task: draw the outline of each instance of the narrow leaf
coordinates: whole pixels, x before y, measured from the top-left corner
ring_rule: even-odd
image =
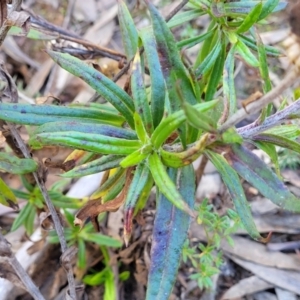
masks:
[[[142,29],[140,33],[141,37],[144,47],[149,69],[150,73],[151,83],[151,111],[153,122],[154,127],[157,127],[161,120],[163,116],[164,111],[165,95],[165,83],[162,71],[159,60],[159,58],[156,47],[157,47],[154,35],[152,29],[149,27]]]
[[[152,177],[149,169],[147,165],[142,163],[138,165],[135,171],[133,179],[129,188],[128,194],[127,194],[124,206],[124,237],[125,243],[127,246],[132,232],[132,223],[135,209],[137,202],[141,196],[145,187],[146,187],[148,182]]]
[[[30,125],[42,125],[46,123],[52,122],[67,121],[71,121],[109,124],[120,126],[124,123],[124,118],[112,112],[110,112],[93,108],[89,108],[83,107],[80,108],[76,107],[72,108],[70,107],[51,105],[36,105],[22,104],[4,103],[0,103],[0,119],[7,121],[12,122],[19,124]]]
[[[141,65],[140,56],[139,52],[137,52],[134,59],[132,68],[131,85],[133,100],[134,100],[135,110],[141,117],[144,126],[147,132],[151,134],[153,130],[153,126],[152,117],[149,106],[145,88],[144,85],[143,74]]]
[[[227,154],[226,158],[230,163],[235,170],[246,180],[257,189],[258,189],[260,193],[273,202],[277,205],[285,209],[297,212],[300,212],[300,200],[295,197],[279,179],[276,175],[266,164],[250,151],[245,148],[241,146],[232,147],[232,151]]]
[[[11,154],[7,153],[0,153],[0,171],[5,172],[7,172],[13,174],[24,174],[33,172],[37,170],[38,166],[38,164],[32,159],[21,159]]]
[[[251,11],[246,17],[243,21],[241,25],[237,28],[236,33],[242,33],[248,31],[256,22],[260,16],[261,12],[263,7],[262,2],[259,2]]]
[[[258,141],[260,141],[272,144],[284,148],[289,149],[296,152],[300,153],[300,144],[297,142],[290,139],[286,138],[285,137],[267,133],[264,133],[256,135],[251,139]]]
[[[214,30],[211,30],[199,36],[194,37],[183,40],[177,43],[177,45],[178,49],[182,49],[184,47],[187,49],[192,47],[212,37],[215,32]]]
[[[226,101],[229,108],[229,116],[233,115],[236,112],[237,108],[237,102],[235,90],[234,79],[234,57],[236,45],[233,45],[228,54],[225,62],[223,80],[223,93]]]
[[[256,57],[255,57],[247,46],[240,40],[239,40],[236,45],[236,50],[246,62],[247,63],[251,66],[253,67],[257,67],[259,66],[259,62]]]
[[[255,239],[261,239],[260,235],[256,228],[251,212],[250,208],[243,189],[239,178],[237,174],[233,168],[228,164],[224,157],[218,154],[208,150],[205,153],[214,165],[219,172],[225,184],[228,189],[233,201],[235,207],[237,212],[238,213],[245,228],[251,237]]]
[[[153,241],[151,251],[151,263],[148,278],[147,294],[146,299],[168,299],[172,291],[177,275],[177,271],[180,264],[181,254],[184,243],[186,239],[190,221],[190,217],[183,212],[174,207],[162,193],[158,193],[157,198],[156,216],[154,224],[153,235]],[[179,170],[173,169],[168,169],[168,175],[172,181],[177,183],[179,191],[188,202],[186,203],[193,208],[195,196],[195,180],[193,167],[191,165]]]
[[[118,16],[120,29],[123,43],[126,55],[128,61],[133,58],[138,48],[138,33],[133,20],[129,11],[124,1],[122,0],[118,0]]]
[[[117,155],[106,155],[92,161],[88,163],[78,166],[67,172],[61,175],[62,177],[73,178],[82,177],[88,175],[97,173],[111,169],[118,167],[123,158]]]
[[[165,168],[160,158],[156,152],[153,152],[148,158],[148,162],[151,173],[156,185],[161,193],[175,206],[179,209],[182,210],[192,216],[194,216],[193,210],[189,207],[184,199],[177,189],[175,184],[169,177]]]
[[[29,145],[30,144],[39,148],[43,145],[55,145],[64,146],[72,148],[84,150],[101,154],[106,154],[127,155],[138,149],[141,145],[139,141],[135,140],[129,140],[117,138],[99,134],[88,133],[84,133],[72,131],[66,131],[64,132],[52,132],[42,133],[38,134],[29,141]]]
[[[55,62],[63,68],[72,74],[82,79],[93,88],[95,89],[97,93],[105,98],[109,102],[123,115],[130,126],[134,127],[132,115],[134,110],[133,102],[127,93],[111,80],[103,74],[91,67],[86,64],[79,59],[67,54],[52,51],[48,50],[46,51]]]
[[[18,210],[19,209],[18,202],[15,195],[14,194],[2,179],[0,177],[0,202],[1,204],[12,208],[16,210]]]

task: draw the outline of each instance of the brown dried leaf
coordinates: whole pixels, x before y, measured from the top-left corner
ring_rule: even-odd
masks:
[[[91,219],[96,230],[98,226],[96,217],[101,213],[106,212],[113,212],[118,210],[120,206],[124,203],[130,184],[132,180],[132,173],[131,175],[132,168],[128,168],[126,174],[126,181],[123,189],[119,195],[113,200],[106,202],[102,204],[100,199],[95,200],[91,200],[81,209],[79,211],[75,216],[74,225],[79,225],[81,228],[89,217]]]

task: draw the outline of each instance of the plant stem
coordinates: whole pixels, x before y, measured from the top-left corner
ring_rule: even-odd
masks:
[[[16,258],[9,245],[9,244],[0,231],[0,256],[4,256],[6,258],[8,262],[14,270],[26,289],[35,300],[45,300],[39,289],[31,279],[27,272],[25,270]]]
[[[51,214],[55,229],[59,238],[60,243],[62,252],[63,254],[68,249],[64,234],[63,228],[58,215],[52,202],[50,198],[44,183],[40,176],[37,172],[33,172],[33,175],[40,190],[48,207]],[[13,137],[15,138],[16,142],[23,154],[25,158],[31,158],[30,154],[27,148],[15,127],[8,123],[8,125]],[[75,282],[71,263],[66,263],[65,268],[66,269],[69,286],[70,295],[72,299],[76,300]]]

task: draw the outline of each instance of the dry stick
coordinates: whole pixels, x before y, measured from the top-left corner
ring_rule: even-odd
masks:
[[[188,3],[188,0],[183,0],[180,4],[171,11],[165,19],[166,23],[167,22],[172,19],[175,15],[176,14]]]
[[[68,249],[64,234],[63,228],[61,222],[53,204],[50,198],[47,190],[43,181],[37,172],[33,172],[33,175],[47,205],[51,214],[52,219],[54,224],[54,227],[56,231],[60,241],[61,247],[63,253]],[[15,127],[8,123],[9,128],[25,158],[32,158],[27,148]],[[70,263],[66,263],[66,268],[68,280],[69,285],[70,295],[72,299],[76,299],[75,284],[72,268],[72,266]]]
[[[2,256],[6,258],[8,262],[14,270],[26,289],[35,300],[45,300],[38,287],[37,287],[23,267],[16,258],[13,252],[12,252],[8,242],[2,234],[0,231],[0,256]]]
[[[242,108],[240,109],[233,115],[220,127],[218,131],[222,133],[228,129],[244,119],[247,115],[258,112],[260,110],[268,104],[270,103],[279,95],[285,90],[294,84],[297,79],[298,79],[299,75],[296,69],[292,69],[288,75],[281,81],[281,83],[261,98],[255,102],[254,103],[250,103],[246,108]]]
[[[1,46],[11,26],[6,24],[7,22],[5,21],[3,25],[0,29],[0,46]],[[10,14],[15,11],[18,10],[21,5],[22,1],[23,0],[14,0],[11,7],[10,11],[9,15]]]

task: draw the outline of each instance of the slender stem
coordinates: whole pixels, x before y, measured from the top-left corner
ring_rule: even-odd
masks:
[[[9,244],[0,231],[0,256],[4,256],[12,267],[16,273],[26,289],[35,300],[45,300],[39,289],[32,280],[28,274],[23,267],[16,258],[9,245]]]
[[[188,3],[188,0],[183,0],[179,5],[174,8],[174,10],[173,10],[169,13],[165,19],[166,22],[170,21],[175,15],[176,14]]]
[[[52,202],[50,199],[48,192],[42,179],[37,172],[33,172],[33,175],[40,190],[49,209],[54,225],[54,227],[58,235],[61,247],[63,253],[68,249],[64,234],[63,228],[58,215]],[[9,128],[25,158],[31,158],[30,154],[27,148],[15,127],[8,123]],[[69,286],[70,294],[71,298],[75,300],[76,299],[75,282],[71,263],[66,263],[65,269],[66,269]]]
[[[7,25],[7,21],[5,21],[3,25],[0,29],[0,46],[1,46],[8,32],[11,27],[11,25]],[[21,5],[22,1],[23,0],[14,0],[12,4],[12,6],[10,10],[10,14],[15,11],[18,10]],[[7,16],[9,17],[9,15]]]
[[[255,102],[249,104],[246,108],[242,108],[240,109],[233,115],[219,128],[219,132],[221,133],[225,131],[236,124],[241,121],[250,114],[256,113],[268,104],[272,102],[279,95],[285,90],[294,84],[296,80],[297,80],[299,76],[297,71],[293,68],[281,82],[281,84],[276,87],[269,92],[261,98]]]

